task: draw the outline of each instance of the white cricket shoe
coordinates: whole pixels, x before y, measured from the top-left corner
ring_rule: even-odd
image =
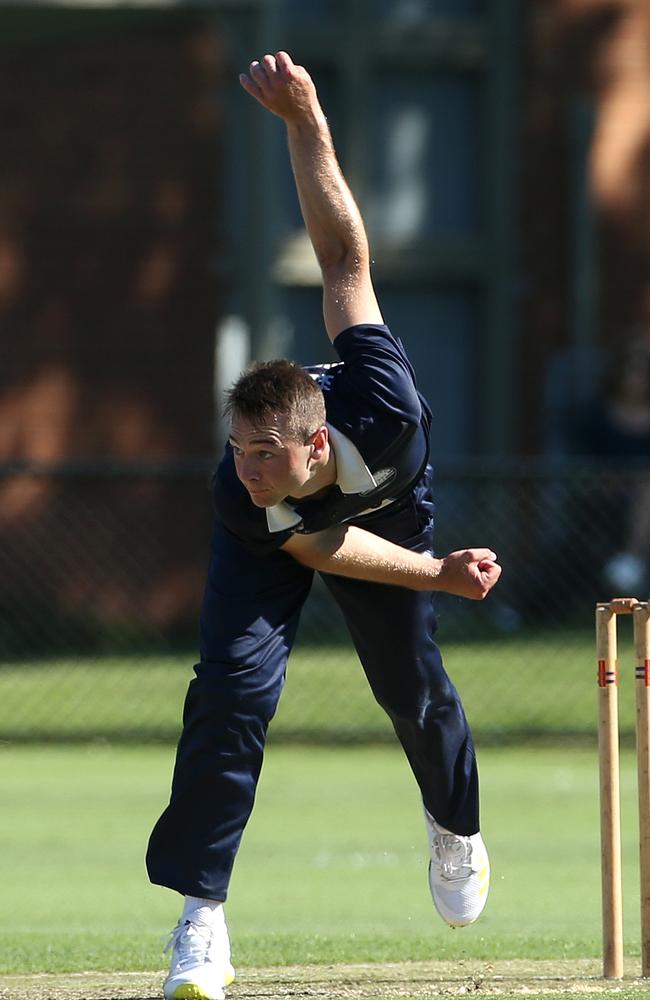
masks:
[[[170,972],[163,984],[164,1000],[224,1000],[226,986],[233,982],[235,975],[230,959],[230,944],[222,905],[215,907],[199,906],[188,912],[187,907],[173,931],[165,951],[172,950]]]
[[[490,872],[488,855],[480,833],[469,836],[456,835],[439,825],[425,810],[425,819],[430,848],[429,885],[434,904],[441,917],[452,927],[461,927],[473,923],[481,914],[487,901]]]

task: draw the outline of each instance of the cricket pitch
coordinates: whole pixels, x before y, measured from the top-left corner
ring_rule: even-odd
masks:
[[[648,988],[648,981],[637,977],[639,961],[631,959],[626,967],[626,979],[608,982],[601,978],[601,963],[596,960],[528,961],[522,960],[391,963],[295,966],[240,970],[236,981],[228,990],[228,1000],[313,1000],[414,1000],[424,998],[468,996],[510,998],[523,997],[532,1000],[537,997],[616,997],[622,1000],[642,995]],[[0,978],[0,1000],[160,1000],[163,972],[131,973],[88,972],[83,973],[4,976]]]

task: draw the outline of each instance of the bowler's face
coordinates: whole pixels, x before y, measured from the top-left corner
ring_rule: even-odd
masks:
[[[302,444],[287,435],[287,415],[279,414],[264,419],[261,423],[253,424],[237,416],[233,418],[230,437],[237,475],[247,490],[254,504],[260,507],[273,506],[288,497],[301,497],[303,489],[310,479],[310,462],[312,451],[312,443]]]

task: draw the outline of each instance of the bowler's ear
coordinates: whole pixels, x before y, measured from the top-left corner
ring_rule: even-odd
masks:
[[[328,441],[328,432],[327,428],[324,424],[312,436],[312,459],[318,459],[322,456]]]

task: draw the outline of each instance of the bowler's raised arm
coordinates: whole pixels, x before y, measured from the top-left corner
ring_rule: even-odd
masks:
[[[278,52],[251,63],[249,73],[240,75],[241,86],[264,107],[285,121],[291,162],[304,221],[320,267],[323,281],[323,306],[325,325],[332,342],[341,331],[356,324],[384,322],[371,281],[369,248],[364,224],[357,205],[338,164],[329,128],[311,77],[303,67],[295,64],[286,52]]]

